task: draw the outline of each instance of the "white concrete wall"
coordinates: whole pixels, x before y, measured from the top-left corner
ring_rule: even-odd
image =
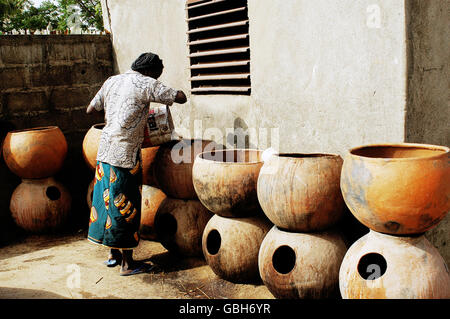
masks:
[[[173,107],[175,123],[179,130],[186,135],[201,137],[204,132],[194,131],[194,124],[205,129],[213,127],[223,130],[218,138],[227,136],[226,128],[246,127],[253,128],[257,134],[261,128],[266,128],[270,137],[270,128],[279,128],[279,150],[285,152],[344,152],[350,147],[371,142],[401,142],[404,138],[405,76],[404,6],[402,1],[302,0],[249,0],[252,95],[248,96],[226,96],[222,95],[200,96],[190,96],[187,105]],[[118,0],[103,0],[109,10],[118,73],[125,71],[141,52],[150,51],[157,52],[163,59],[166,67],[161,80],[174,87],[189,91],[189,69],[184,0],[130,0],[125,2]],[[251,133],[250,140],[253,147],[268,147],[270,140]],[[378,3],[376,8],[369,6]]]
[[[102,0],[102,8],[104,15],[105,28],[111,33],[115,57],[116,73],[122,73],[130,69],[133,61],[143,52],[153,52],[158,54],[162,60],[165,68],[160,80],[173,88],[180,89],[187,93],[190,87],[189,78],[189,65],[187,41],[187,28],[185,19],[184,0]],[[181,118],[185,118],[185,113],[189,111],[189,104],[181,106],[174,105],[172,109],[175,121],[178,127],[182,124]]]
[[[406,141],[413,142],[435,144],[450,146],[450,61],[450,43],[449,39],[450,29],[450,1],[444,0],[427,1],[415,0],[407,0],[407,34],[409,58],[408,63],[408,103],[406,121]]]

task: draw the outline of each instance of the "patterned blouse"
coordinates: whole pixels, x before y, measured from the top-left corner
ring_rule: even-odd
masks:
[[[97,156],[97,160],[117,167],[128,168],[134,168],[137,164],[138,156],[144,137],[145,125],[146,125],[150,102],[155,102],[168,105],[172,105],[176,98],[177,91],[164,85],[159,81],[131,70],[122,74],[111,77],[107,79],[90,104],[98,111],[105,110],[105,120],[106,124],[102,131]]]

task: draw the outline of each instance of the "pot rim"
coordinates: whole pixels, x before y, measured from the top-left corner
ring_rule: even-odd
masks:
[[[99,129],[101,128],[98,128],[98,126],[103,125],[103,127],[106,126],[106,123],[97,123],[93,125],[92,124],[92,128],[100,130],[104,129],[103,128]]]
[[[354,158],[362,158],[365,160],[379,162],[380,160],[385,161],[407,161],[424,159],[428,160],[438,158],[450,154],[450,148],[446,146],[429,144],[415,143],[380,143],[378,144],[369,144],[355,147],[348,150],[347,154]],[[366,148],[377,148],[375,147],[394,148],[413,148],[433,151],[444,151],[439,153],[430,155],[429,156],[403,157],[395,158],[397,157],[374,157],[354,154],[353,152]]]
[[[249,151],[254,152],[258,152],[260,155],[260,159],[259,161],[239,162],[228,162],[212,160],[203,158],[202,155],[208,153],[212,153],[212,151],[208,151],[199,153],[196,157],[195,160],[201,160],[212,163],[231,165],[252,165],[256,164],[265,163],[264,162],[261,157],[263,151],[258,149],[246,149],[240,148],[238,149],[221,149],[213,151],[215,152],[221,152],[240,151],[244,151],[248,152]]]
[[[57,126],[41,126],[43,127],[38,127],[30,128],[15,130],[8,132],[8,134],[16,134],[32,132],[37,132],[48,131],[59,130],[61,129]]]
[[[321,158],[338,158],[342,157],[338,154],[330,153],[301,153],[291,152],[288,152],[284,153],[276,153],[272,155],[276,156],[280,158],[293,159],[307,159],[312,158],[310,159]]]

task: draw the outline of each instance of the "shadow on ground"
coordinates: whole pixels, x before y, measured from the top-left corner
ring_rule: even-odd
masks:
[[[30,289],[18,288],[0,287],[0,299],[67,299],[66,297],[50,292],[42,290]]]

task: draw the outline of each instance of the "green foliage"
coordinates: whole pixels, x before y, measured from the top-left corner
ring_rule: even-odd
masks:
[[[0,0],[0,33],[10,33],[13,29],[22,33],[32,33],[37,30],[44,30],[48,28],[52,30],[57,30],[60,32],[66,32],[70,29],[75,27],[85,31],[94,29],[99,31],[103,31],[103,21],[100,0],[61,0],[45,1],[37,8],[32,5],[28,0]]]

